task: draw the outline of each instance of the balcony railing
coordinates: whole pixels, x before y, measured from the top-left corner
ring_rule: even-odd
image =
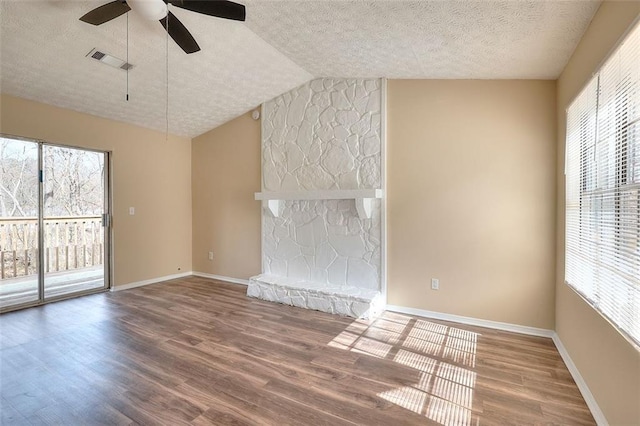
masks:
[[[44,220],[44,273],[75,270],[102,264],[104,256],[104,232],[101,216],[79,216],[75,217],[52,217]],[[24,218],[0,218],[0,278],[4,279],[21,277],[37,274],[38,252],[38,218]]]

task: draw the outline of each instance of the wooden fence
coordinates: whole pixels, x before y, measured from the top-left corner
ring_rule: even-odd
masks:
[[[100,216],[84,216],[80,217],[59,217],[44,219],[44,269],[45,273],[78,269],[102,264],[104,255],[104,229],[102,225]],[[5,279],[33,275],[37,274],[37,266],[39,257],[38,246],[38,220],[34,218],[0,218],[0,278]]]

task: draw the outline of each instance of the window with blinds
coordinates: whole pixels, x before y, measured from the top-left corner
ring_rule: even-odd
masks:
[[[640,347],[640,24],[637,24],[569,107],[567,111],[566,178],[566,257],[565,280],[624,334]]]

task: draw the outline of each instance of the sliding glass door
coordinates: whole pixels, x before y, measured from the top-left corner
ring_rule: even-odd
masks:
[[[39,206],[39,184],[38,180],[39,162],[39,149],[37,143],[0,137],[0,308],[13,305],[27,304],[40,300],[38,279],[39,261],[39,222],[38,218]]]
[[[0,247],[2,259],[2,277],[0,281],[0,309],[5,310],[41,303],[60,298],[107,289],[109,285],[109,234],[108,230],[109,206],[108,181],[109,159],[107,153],[53,145],[4,137],[0,139],[0,159],[2,163],[0,181]]]
[[[103,224],[103,215],[106,211],[105,178],[105,153],[55,146],[43,145],[43,208],[44,258],[43,262],[44,276],[44,299],[71,293],[105,287],[105,236]]]

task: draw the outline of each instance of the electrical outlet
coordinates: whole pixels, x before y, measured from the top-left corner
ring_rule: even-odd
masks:
[[[209,251],[208,254],[208,258],[209,260],[213,260],[213,255],[214,257],[213,251]]]
[[[439,290],[439,279],[433,278],[431,280],[431,289],[434,290]]]

